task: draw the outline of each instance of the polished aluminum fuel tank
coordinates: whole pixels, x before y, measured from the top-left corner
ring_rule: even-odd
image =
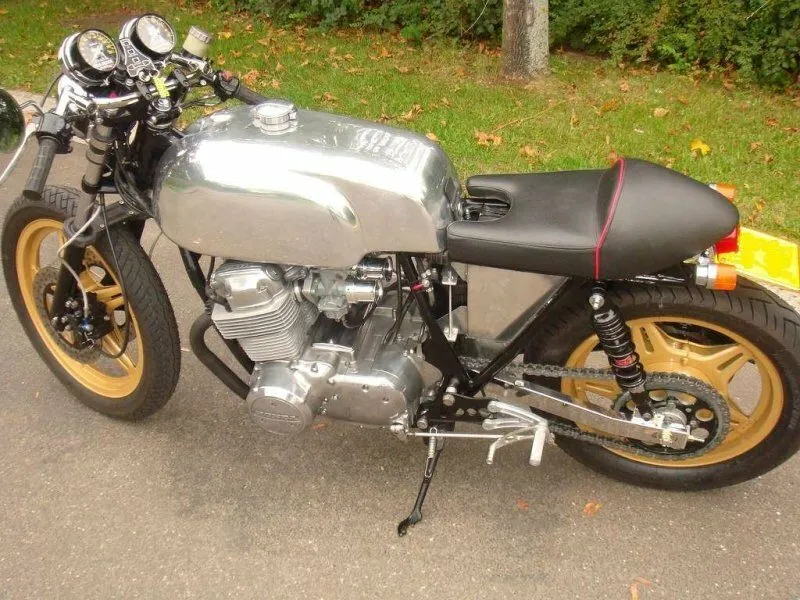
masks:
[[[437,144],[417,134],[339,115],[295,109],[289,102],[273,101],[257,106],[241,106],[221,111],[200,119],[187,130],[185,137],[166,152],[160,164],[154,191],[155,217],[164,234],[179,246],[198,253],[241,260],[338,268],[352,267],[366,254],[379,251],[438,252],[444,250],[444,230],[451,220],[461,190],[452,163]]]

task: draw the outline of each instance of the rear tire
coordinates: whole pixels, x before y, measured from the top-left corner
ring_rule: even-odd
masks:
[[[728,332],[752,347],[752,356],[765,357],[772,364],[763,366],[773,374],[774,387],[760,389],[773,389],[772,400],[783,404],[774,406],[774,418],[759,431],[758,443],[741,453],[715,462],[712,450],[707,456],[708,464],[683,466],[678,461],[670,464],[647,463],[602,447],[571,439],[557,438],[558,445],[577,460],[595,470],[616,479],[637,485],[674,490],[705,490],[731,485],[757,477],[778,466],[800,449],[800,315],[778,297],[758,284],[740,279],[740,286],[733,292],[712,291],[690,285],[663,287],[620,283],[609,286],[608,296],[620,309],[627,322],[668,321],[709,324],[709,328]],[[587,298],[577,298],[574,302],[547,324],[534,344],[526,352],[525,361],[575,366],[576,349],[593,344]],[[564,389],[551,379],[541,379],[543,384],[565,391],[570,384],[563,382]],[[698,371],[687,372],[677,360],[673,371],[697,376]],[[644,356],[645,352],[637,343],[637,351]]]
[[[7,214],[2,234],[2,263],[11,301],[25,332],[33,346],[50,369],[79,400],[91,408],[106,415],[131,420],[137,420],[149,416],[164,406],[174,392],[180,371],[180,349],[177,325],[166,291],[156,271],[135,237],[124,227],[113,227],[110,232],[127,293],[125,300],[132,319],[130,348],[116,364],[113,359],[102,357],[94,363],[76,360],[69,351],[64,351],[51,325],[30,305],[35,296],[29,288],[31,279],[39,271],[30,257],[42,250],[36,243],[43,244],[46,236],[59,235],[61,223],[75,212],[80,192],[68,188],[46,187],[41,201],[31,201],[21,197],[13,203]],[[110,289],[121,280],[116,271],[108,238],[104,233],[89,251],[102,266],[97,268],[103,275],[103,287]],[[110,316],[120,312],[121,296],[116,296],[116,308],[106,307]],[[99,361],[107,361],[107,369],[112,373],[104,373]],[[104,343],[117,343],[110,335],[103,337]]]

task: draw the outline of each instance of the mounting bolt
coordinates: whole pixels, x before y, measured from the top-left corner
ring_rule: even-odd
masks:
[[[444,405],[449,407],[454,405],[455,401],[455,396],[454,398],[453,394],[448,392],[449,393],[445,393],[443,397],[443,401]]]
[[[590,296],[589,301],[590,306],[595,310],[602,308],[605,303],[605,299],[603,295],[598,293],[595,293]]]
[[[418,428],[423,430],[427,429],[429,424],[426,416],[422,415],[417,421],[417,426]]]

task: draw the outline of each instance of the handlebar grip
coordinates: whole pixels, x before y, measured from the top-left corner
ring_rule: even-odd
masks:
[[[41,200],[43,190],[51,169],[53,161],[59,147],[59,141],[50,137],[43,137],[39,139],[39,150],[25,187],[23,191],[23,195],[26,199],[37,201]]]
[[[234,98],[239,100],[248,105],[256,105],[268,101],[268,98],[248,88],[240,83],[236,91],[233,95]]]

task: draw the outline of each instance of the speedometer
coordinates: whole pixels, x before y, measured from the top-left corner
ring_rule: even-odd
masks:
[[[119,56],[113,39],[104,32],[96,29],[90,29],[72,35],[65,39],[59,51],[59,57],[64,73],[85,85],[99,85],[105,82],[114,71],[119,61]]]

